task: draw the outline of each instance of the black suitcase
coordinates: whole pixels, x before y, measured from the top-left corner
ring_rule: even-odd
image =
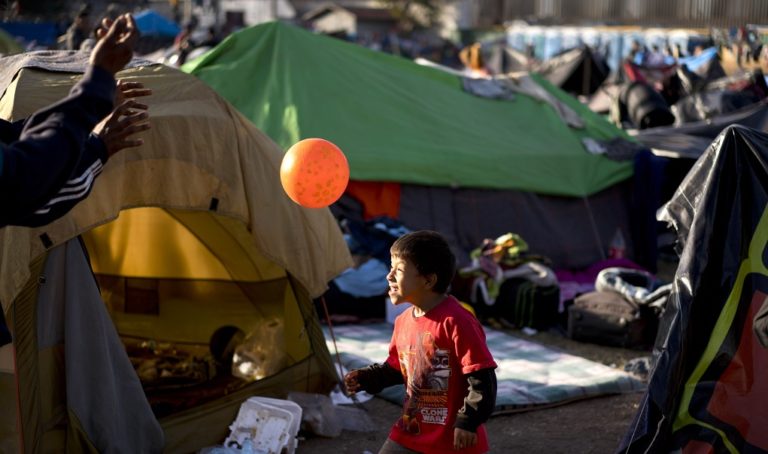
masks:
[[[626,299],[618,293],[612,292],[600,292],[596,291],[583,294],[576,297],[573,304],[568,309],[568,337],[575,340],[590,342],[606,345],[628,348],[645,348],[652,344],[655,333],[653,328],[656,318],[652,310]]]

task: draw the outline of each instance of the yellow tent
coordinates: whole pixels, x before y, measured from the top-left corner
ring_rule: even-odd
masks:
[[[13,348],[0,348],[0,398],[9,404],[0,408],[0,452],[187,452],[222,442],[241,402],[251,395],[284,396],[290,389],[325,393],[337,379],[310,299],[322,294],[328,281],[351,264],[348,250],[330,211],[299,208],[283,193],[278,176],[282,150],[198,79],[171,68],[137,61],[118,77],[141,82],[155,92],[148,98],[152,127],[144,136],[144,146],[123,151],[108,161],[90,196],[63,218],[37,229],[9,227],[0,230],[0,302],[14,337]],[[219,375],[190,387],[150,387],[136,375],[124,348],[129,343],[206,352],[213,332],[223,326],[234,326],[247,333],[278,325],[261,350],[272,360],[263,379],[250,382]],[[0,99],[0,116],[17,120],[64,96],[79,75],[45,70],[72,54],[45,53],[12,60],[17,74]]]

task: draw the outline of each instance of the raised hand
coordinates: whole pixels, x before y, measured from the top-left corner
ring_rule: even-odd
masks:
[[[151,129],[148,120],[147,106],[139,103],[133,100],[126,100],[116,107],[96,128],[97,134],[104,142],[106,146],[108,155],[110,157],[122,149],[139,146],[143,144],[143,140],[139,138],[132,138],[136,134]]]
[[[144,87],[144,85],[140,82],[130,82],[122,79],[117,81],[117,87],[115,99],[115,106],[119,106],[127,99],[128,99],[152,95],[152,90]]]
[[[90,56],[90,63],[95,66],[101,67],[113,75],[125,67],[125,66],[131,59],[133,55],[133,47],[138,39],[139,33],[134,20],[130,14],[125,14],[120,16],[113,22],[104,20],[96,34],[99,38]],[[104,30],[108,24],[108,29]]]

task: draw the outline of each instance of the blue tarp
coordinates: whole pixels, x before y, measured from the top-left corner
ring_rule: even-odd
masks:
[[[34,41],[41,46],[50,46],[55,45],[59,35],[63,33],[55,22],[43,22],[39,23],[25,22],[0,22],[0,27],[9,34],[15,37],[21,37],[27,43]]]
[[[700,54],[696,56],[692,56],[679,59],[679,63],[687,66],[690,71],[696,71],[699,67],[718,56],[717,49],[716,47],[711,47],[706,49]]]
[[[145,10],[134,15],[137,26],[142,35],[151,36],[164,36],[175,37],[180,31],[179,26],[174,22],[152,10]]]

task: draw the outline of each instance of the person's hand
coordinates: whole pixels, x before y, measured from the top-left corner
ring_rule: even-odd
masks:
[[[117,106],[121,105],[126,99],[148,96],[152,94],[152,90],[144,87],[144,85],[140,82],[130,82],[122,79],[117,81],[117,87],[114,105]]]
[[[476,433],[465,430],[458,428],[454,428],[454,449],[458,450],[477,445],[478,438]]]
[[[138,39],[139,33],[134,20],[130,14],[125,14],[118,17],[113,23],[107,19],[103,20],[97,32],[98,40],[90,56],[90,64],[104,69],[113,75],[122,69],[131,59],[133,55],[133,47]]]
[[[139,138],[132,138],[135,134],[151,129],[148,120],[147,106],[139,103],[133,100],[126,100],[119,105],[96,127],[97,135],[104,141],[109,158],[122,149],[139,146],[143,144],[143,140]]]
[[[348,393],[354,394],[361,389],[361,385],[358,381],[359,370],[353,370],[346,374],[344,378],[344,384]]]

